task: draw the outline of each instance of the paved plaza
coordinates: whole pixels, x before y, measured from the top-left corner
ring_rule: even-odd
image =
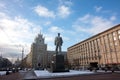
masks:
[[[110,72],[104,73],[106,72],[102,73],[104,72],[97,72],[94,74],[80,75],[72,76],[62,77],[48,78],[40,78],[39,76],[39,78],[35,75],[34,71],[25,71],[27,72],[23,71],[22,72],[12,73],[8,75],[4,75],[0,76],[0,80],[120,80],[120,72],[113,72],[115,73]]]
[[[37,79],[40,80],[120,80],[120,74],[116,73],[108,73],[106,74],[97,74],[83,75],[76,76],[68,77],[60,78],[56,78],[52,79],[54,78],[50,79]]]

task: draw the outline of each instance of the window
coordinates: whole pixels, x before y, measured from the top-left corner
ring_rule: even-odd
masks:
[[[112,44],[114,43],[110,43],[110,46],[114,45]]]
[[[117,33],[113,32],[113,36],[117,35],[115,34]]]
[[[120,35],[120,30],[118,30],[118,34]]]
[[[120,40],[120,36],[119,34],[119,38]]]
[[[104,37],[105,45],[107,42],[107,36]]]
[[[110,34],[108,35],[110,42],[112,39],[112,35]]]
[[[117,42],[115,42],[115,46],[117,46]]]
[[[115,35],[113,39],[116,40],[116,39]]]

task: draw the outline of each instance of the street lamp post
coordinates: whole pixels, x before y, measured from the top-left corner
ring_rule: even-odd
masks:
[[[23,45],[19,45],[20,48],[21,46],[21,51],[22,55],[21,56],[21,68],[23,68],[23,64],[24,54],[24,46]]]
[[[22,60],[23,62],[24,54],[24,47],[22,47]]]
[[[23,64],[24,52],[24,47],[22,47],[22,56],[21,65],[23,69]]]

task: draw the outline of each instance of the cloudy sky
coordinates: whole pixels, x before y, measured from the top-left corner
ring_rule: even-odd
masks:
[[[13,58],[21,57],[21,50],[23,46],[26,54],[28,54],[30,50],[30,46],[34,40],[34,39],[37,35],[37,34],[41,32],[45,38],[45,42],[48,46],[48,50],[54,50],[55,48],[54,43],[54,39],[58,32],[60,32],[62,37],[63,37],[64,42],[62,47],[64,51],[67,51],[67,48],[71,46],[96,34],[114,26],[120,23],[120,4],[119,6],[120,0],[0,0],[0,55],[1,55],[10,59]]]

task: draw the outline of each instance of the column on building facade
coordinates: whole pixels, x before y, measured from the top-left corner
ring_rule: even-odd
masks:
[[[102,39],[101,35],[98,39],[98,42],[100,47],[98,48],[100,48],[99,53],[99,55],[100,61],[102,65],[106,64],[105,56],[104,52],[103,41],[102,43]]]
[[[74,67],[74,48],[73,46],[72,53],[72,67]]]
[[[94,59],[94,49],[93,40],[91,41],[91,45],[92,57],[92,62]]]
[[[117,65],[119,62],[118,58],[119,54],[118,56],[118,51],[120,48],[118,48],[119,44],[119,36],[117,30],[115,31],[116,35],[116,41],[117,45],[115,45],[115,49],[116,57]]]
[[[92,63],[95,59],[95,55],[94,44],[94,40],[92,40],[92,55],[93,53],[92,58]]]
[[[83,51],[82,53],[83,57],[83,68],[85,65],[85,52],[84,43],[81,45],[83,45],[83,49],[82,47]]]
[[[86,68],[87,63],[87,59],[86,58],[87,54],[86,53],[86,41],[84,44],[84,58],[85,62],[84,63]]]
[[[86,66],[88,66],[88,49],[87,42],[85,43],[86,49]]]
[[[82,45],[80,43],[80,53],[81,63],[81,67],[83,65],[83,61],[82,50]]]
[[[80,44],[81,45],[81,49],[80,53],[81,57],[81,68],[83,64],[83,57],[82,50],[83,52],[82,47],[82,45]]]
[[[87,57],[86,55],[87,62],[87,66],[89,63],[89,51],[88,46],[88,42],[86,42],[86,47],[87,53],[86,51]]]
[[[94,38],[92,42],[93,50],[93,61],[96,61],[95,55],[96,55],[95,49],[96,51],[95,46],[95,42]]]
[[[117,36],[117,40],[118,44],[116,51],[117,55],[118,56],[120,56],[119,52],[120,54],[119,49],[120,51],[120,30],[117,30],[116,32]],[[120,63],[120,61],[119,57],[118,57],[117,58],[117,62]]]
[[[79,43],[78,49],[78,53],[79,55],[78,55],[79,67],[80,69],[81,63],[80,56],[81,56],[80,53],[80,45]]]
[[[97,52],[98,64],[101,65],[100,61],[101,57],[100,50],[100,38],[97,38],[96,40],[96,44]]]
[[[89,42],[87,42],[88,50],[88,65],[90,61],[90,53]]]
[[[84,43],[82,44],[82,48],[83,52],[82,50],[83,60],[83,68],[85,64],[85,52]]]
[[[118,63],[118,56],[116,50],[116,46],[118,45],[117,38],[117,34],[115,30],[113,33],[112,31],[112,39],[113,47],[114,51],[113,49],[113,55],[112,53],[114,63]],[[115,59],[116,59],[116,60],[115,61]]]
[[[82,64],[82,62],[81,51],[81,43],[79,47],[80,51],[79,50],[80,54],[79,52],[80,56],[79,55],[80,59],[79,62],[80,60],[80,68]]]
[[[105,61],[105,65],[106,64],[108,63],[108,59],[107,54],[105,43],[104,36],[102,36],[101,39],[103,49],[103,53]]]
[[[88,66],[88,49],[87,42],[85,43],[86,47],[86,66]]]
[[[98,61],[96,60],[98,60],[97,56],[98,56],[97,52],[97,48],[96,44],[97,46],[96,39],[93,40],[94,50],[94,58],[97,63]]]
[[[106,42],[107,38],[106,40],[106,35],[104,35],[103,39],[105,51],[106,61],[107,59],[107,64],[110,62],[109,57],[107,54],[108,54],[107,41]]]
[[[70,61],[72,68],[73,66],[73,47],[71,50],[71,57],[70,58],[72,59],[71,63]]]
[[[96,49],[96,56],[98,64],[100,64],[99,59],[99,47],[98,42],[96,37],[95,41]]]
[[[89,63],[91,60],[91,55],[92,57],[91,50],[91,44],[89,40]]]
[[[109,38],[110,33],[108,34],[106,34],[106,38],[108,42],[107,44],[108,46],[108,51],[107,55],[110,55],[109,61],[110,59],[110,63],[113,63],[113,59],[112,54],[110,43],[110,36]]]

